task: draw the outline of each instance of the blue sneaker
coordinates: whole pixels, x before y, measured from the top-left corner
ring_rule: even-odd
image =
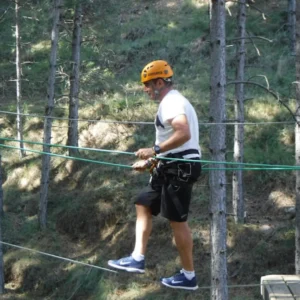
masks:
[[[186,278],[182,271],[180,271],[180,273],[168,278],[161,278],[161,283],[166,286],[171,288],[180,289],[190,290],[194,290],[198,289],[197,281],[196,276],[194,277],[190,280]]]
[[[127,257],[117,260],[110,260],[108,261],[108,265],[114,268],[127,271],[128,272],[141,273],[145,273],[145,260],[143,260],[139,262],[133,259],[132,256]]]

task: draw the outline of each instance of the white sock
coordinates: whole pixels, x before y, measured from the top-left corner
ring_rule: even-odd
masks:
[[[138,261],[139,262],[145,259],[145,256],[141,254],[133,252],[131,256],[135,259],[134,260]]]
[[[184,269],[182,269],[182,271],[185,276],[188,280],[192,280],[195,276],[195,271],[187,271]]]

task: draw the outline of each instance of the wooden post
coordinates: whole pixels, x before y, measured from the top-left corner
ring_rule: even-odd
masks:
[[[261,293],[263,300],[291,300],[300,299],[300,276],[294,275],[269,275],[261,277]]]

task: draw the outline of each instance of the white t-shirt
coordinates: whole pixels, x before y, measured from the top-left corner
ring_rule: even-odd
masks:
[[[155,144],[158,145],[162,142],[167,140],[175,132],[168,120],[175,118],[176,116],[184,114],[186,116],[189,126],[191,137],[188,141],[179,147],[165,152],[160,154],[163,156],[167,155],[169,153],[176,153],[191,149],[195,149],[199,151],[199,155],[195,154],[190,154],[184,155],[184,158],[188,158],[200,156],[201,158],[201,150],[199,144],[199,130],[198,119],[195,111],[193,107],[189,101],[180,93],[176,90],[170,90],[165,96],[160,103],[157,113],[155,121],[156,135],[156,140]]]

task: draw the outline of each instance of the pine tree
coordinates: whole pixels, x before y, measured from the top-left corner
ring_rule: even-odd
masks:
[[[226,44],[225,37],[225,0],[212,0],[210,3],[210,20],[211,70],[210,87],[211,91],[210,98],[210,121],[218,124],[211,127],[210,134],[210,148],[212,160],[218,162],[225,161],[226,145],[225,141],[226,131],[226,125],[222,123],[226,120],[225,99],[226,76],[225,57],[225,48]],[[212,164],[209,176],[210,194],[211,237],[211,300],[228,300],[226,249],[226,178],[223,164]]]
[[[54,0],[53,24],[52,28],[51,41],[50,68],[49,80],[48,81],[48,88],[47,103],[45,111],[45,116],[46,116],[44,124],[43,152],[50,153],[50,149],[52,125],[52,115],[54,107],[55,87],[55,79],[57,58],[58,40],[60,20],[60,13],[62,5],[62,0]],[[41,189],[40,195],[39,216],[39,224],[42,229],[46,228],[47,214],[48,190],[49,185],[50,161],[50,155],[44,154],[42,158],[42,166]]]

